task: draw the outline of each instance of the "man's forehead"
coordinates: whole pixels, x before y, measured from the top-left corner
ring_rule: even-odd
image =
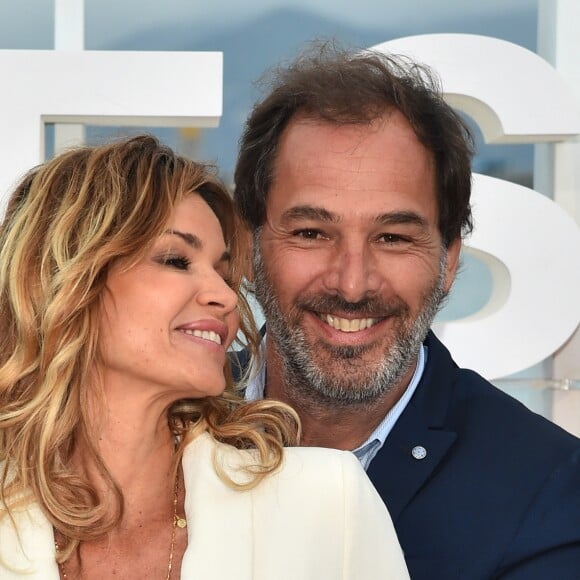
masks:
[[[400,112],[393,110],[387,115],[366,123],[339,124],[317,118],[302,115],[292,119],[281,136],[273,168],[274,178],[282,166],[300,164],[301,169],[318,164],[322,155],[325,163],[360,163],[360,170],[364,168],[374,161],[388,163],[390,159],[400,164],[434,163],[433,155],[420,141],[406,118]]]

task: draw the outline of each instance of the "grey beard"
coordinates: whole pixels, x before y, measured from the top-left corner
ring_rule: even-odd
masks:
[[[285,318],[267,275],[260,253],[259,233],[255,236],[253,261],[255,295],[263,309],[267,323],[268,340],[273,342],[280,357],[285,390],[297,404],[316,404],[326,408],[343,408],[355,406],[369,406],[396,388],[401,379],[415,360],[432,323],[446,296],[444,288],[447,253],[443,248],[438,278],[430,289],[425,293],[420,313],[414,320],[409,318],[407,306],[400,301],[385,303],[378,299],[370,299],[355,303],[349,303],[337,296],[323,296],[299,299]],[[333,309],[363,313],[365,317],[372,316],[373,312],[391,315],[398,320],[393,341],[376,365],[370,365],[360,357],[374,345],[348,346],[335,346],[322,343],[315,345],[309,344],[298,323],[304,309],[329,312]],[[315,356],[316,348],[326,351],[333,368],[320,365]]]

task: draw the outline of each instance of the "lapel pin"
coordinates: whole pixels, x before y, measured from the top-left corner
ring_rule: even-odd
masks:
[[[423,459],[427,456],[427,452],[425,448],[421,445],[413,447],[411,453],[414,459],[418,460],[422,460]]]

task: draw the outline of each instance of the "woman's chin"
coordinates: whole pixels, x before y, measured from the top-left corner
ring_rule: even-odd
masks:
[[[202,385],[198,383],[192,386],[188,389],[188,393],[182,398],[199,399],[209,397],[216,397],[221,395],[225,392],[226,385],[222,375],[219,379],[215,379],[213,382]]]

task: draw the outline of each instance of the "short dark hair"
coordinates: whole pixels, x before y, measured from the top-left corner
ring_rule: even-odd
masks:
[[[443,100],[439,80],[432,70],[405,57],[368,50],[357,51],[338,48],[332,43],[316,44],[287,66],[275,69],[265,81],[270,90],[266,97],[255,105],[247,121],[240,143],[240,149],[235,175],[234,199],[247,225],[254,231],[264,223],[267,192],[272,184],[274,164],[280,138],[289,121],[298,113],[336,124],[365,124],[377,119],[391,109],[399,110],[408,120],[419,140],[434,155],[439,229],[445,246],[473,229],[470,203],[471,189],[471,161],[473,154],[473,138],[468,127],[458,114]]]

